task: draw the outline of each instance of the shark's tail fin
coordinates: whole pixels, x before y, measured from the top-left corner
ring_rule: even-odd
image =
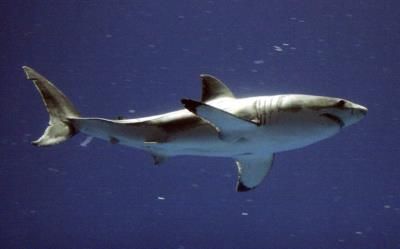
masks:
[[[77,131],[70,120],[70,118],[79,117],[79,114],[73,105],[66,96],[49,81],[31,68],[23,65],[23,69],[26,73],[27,79],[32,80],[40,94],[49,114],[49,124],[43,135],[37,140],[31,143],[37,146],[48,146],[60,143],[77,133]]]

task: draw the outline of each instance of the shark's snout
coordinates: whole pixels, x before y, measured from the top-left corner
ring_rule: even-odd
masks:
[[[368,112],[368,109],[365,107],[361,105],[353,103],[350,104],[349,109],[351,110],[351,114],[349,115],[344,114],[344,116],[343,118],[346,122],[346,126],[351,125],[358,122],[364,118]]]
[[[367,108],[361,105],[357,105],[356,109],[362,114],[365,116],[367,114],[368,110]]]
[[[368,109],[365,107],[361,105],[353,103],[351,107],[352,108],[352,112],[358,116],[360,116],[360,118],[362,118],[368,113]]]

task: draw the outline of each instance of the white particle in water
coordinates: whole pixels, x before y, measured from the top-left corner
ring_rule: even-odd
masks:
[[[275,51],[280,52],[282,52],[284,50],[279,46],[274,45],[273,47]]]
[[[264,64],[264,60],[260,59],[261,60],[254,60],[253,63],[257,65],[262,64]]]
[[[58,169],[49,167],[48,170],[49,171],[54,173],[58,173],[61,171],[59,170]]]
[[[81,148],[82,147],[86,147],[92,142],[93,138],[94,137],[88,136],[84,141],[80,143]]]

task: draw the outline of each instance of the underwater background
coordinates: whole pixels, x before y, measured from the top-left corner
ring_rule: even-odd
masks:
[[[335,248],[400,248],[400,48],[400,3],[394,0],[322,1],[270,0],[159,1],[43,1],[1,0],[0,5],[0,133],[0,248],[8,249],[83,248],[187,249],[196,248],[294,248],[298,249]],[[224,81],[238,97],[287,93],[300,93],[341,97],[369,107],[369,114],[361,122],[344,130],[334,137],[303,149],[277,154],[273,168],[265,181],[256,190],[245,193],[235,193],[237,170],[232,159],[187,156],[171,158],[158,168],[154,166],[151,156],[145,152],[96,140],[89,142],[84,135],[78,135],[63,144],[47,148],[36,148],[29,143],[41,135],[48,122],[48,116],[39,95],[20,69],[24,65],[31,66],[58,86],[72,101],[83,115],[113,118],[118,116],[137,117],[157,114],[182,108],[179,100],[184,97],[199,99],[201,89],[199,75],[205,73],[212,74]]]

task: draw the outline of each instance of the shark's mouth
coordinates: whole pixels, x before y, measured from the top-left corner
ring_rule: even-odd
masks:
[[[345,125],[345,123],[338,117],[332,114],[328,113],[324,113],[324,114],[319,115],[327,118],[336,123],[341,127],[339,128],[343,128]]]

